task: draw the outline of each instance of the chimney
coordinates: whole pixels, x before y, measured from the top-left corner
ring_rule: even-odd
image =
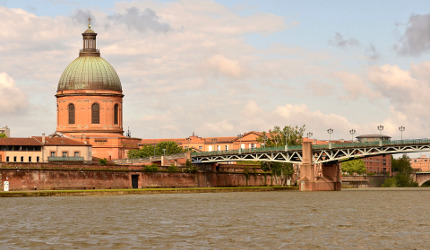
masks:
[[[44,145],[46,141],[45,134],[46,133],[42,133],[42,145]]]

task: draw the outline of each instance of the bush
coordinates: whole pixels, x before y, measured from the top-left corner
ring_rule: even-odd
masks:
[[[158,172],[158,166],[155,164],[151,164],[153,165],[146,166],[144,167],[144,171],[147,172]]]
[[[190,173],[197,173],[198,171],[198,167],[192,165],[192,166],[189,167],[185,169],[185,172]]]
[[[178,168],[174,165],[170,165],[168,168],[168,172],[177,172],[178,170]]]
[[[382,185],[382,187],[395,187],[397,186],[397,182],[396,178],[392,177],[391,178],[387,178]]]
[[[107,165],[107,159],[105,158],[103,159],[99,159],[99,164],[102,165]]]

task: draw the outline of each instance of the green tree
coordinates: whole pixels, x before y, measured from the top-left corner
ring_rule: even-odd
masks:
[[[135,150],[129,150],[128,153],[128,158],[143,158],[147,157],[154,156],[154,152],[155,152],[155,156],[160,156],[164,154],[163,148],[164,149],[166,149],[166,155],[181,153],[185,152],[185,150],[180,147],[176,142],[172,141],[164,141],[166,142],[161,142],[156,145],[155,146],[155,150],[154,149],[154,145],[146,145],[142,146],[142,148]]]
[[[197,173],[198,171],[198,167],[197,167],[194,165],[192,163],[188,158],[185,165],[186,169],[184,171],[188,173]]]
[[[405,153],[401,158],[395,159],[392,156],[392,172],[395,172],[394,180],[388,180],[392,178],[388,178],[384,183],[383,186],[393,186],[393,182],[397,187],[407,187],[418,186],[418,185],[411,177],[412,172],[413,174],[413,170],[410,165],[410,159]],[[392,185],[387,185],[390,184]]]
[[[7,138],[7,135],[3,133],[0,133],[0,138]]]
[[[161,155],[163,155],[164,153],[163,149],[167,149],[166,150],[165,154],[167,155],[176,154],[185,152],[186,151],[175,142],[173,141],[165,141],[157,144],[155,148],[156,154]]]
[[[258,142],[265,143],[265,147],[284,147],[285,145],[292,146],[301,145],[303,141],[303,135],[305,131],[305,125],[301,126],[285,126],[282,128],[278,126],[275,126],[267,132],[262,132],[262,135],[257,138]],[[288,179],[290,179],[294,173],[293,164],[289,163],[277,162],[262,162],[261,167],[264,171],[272,173],[272,177],[275,183],[279,185],[286,185]]]
[[[276,185],[279,185],[284,186],[287,184],[287,180],[291,178],[294,173],[293,163],[275,162],[261,162],[261,167],[264,171],[272,173],[272,177]]]
[[[405,153],[401,158],[395,159],[392,156],[392,171],[400,173],[400,172],[405,173],[412,173],[413,171],[413,170],[410,166],[410,159]]]
[[[356,173],[360,175],[366,173],[366,168],[363,160],[361,159],[356,159],[354,160],[350,160],[341,162],[342,172],[346,172],[351,175],[351,174]]]
[[[305,125],[300,127],[296,126],[285,126],[281,130],[281,127],[277,126],[267,132],[262,132],[262,135],[257,138],[257,141],[264,143],[266,147],[282,147],[286,145],[291,146],[297,145],[301,145],[303,140],[303,135],[305,131]]]

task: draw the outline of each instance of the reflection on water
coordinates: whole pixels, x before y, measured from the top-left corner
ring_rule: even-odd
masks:
[[[125,196],[73,197],[4,198],[0,200],[1,213],[0,236],[1,248],[96,248],[232,248],[236,249],[251,248],[362,248],[391,248],[426,249],[430,248],[430,187],[420,189],[400,189],[346,190],[339,192],[306,192],[287,191],[283,192],[183,194],[133,195]]]

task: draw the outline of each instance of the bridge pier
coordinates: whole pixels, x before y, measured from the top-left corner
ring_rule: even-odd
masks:
[[[300,166],[300,172],[299,187],[300,191],[341,191],[341,171],[339,163],[326,163],[319,165],[313,164],[312,142],[303,142],[302,147],[302,163]]]

